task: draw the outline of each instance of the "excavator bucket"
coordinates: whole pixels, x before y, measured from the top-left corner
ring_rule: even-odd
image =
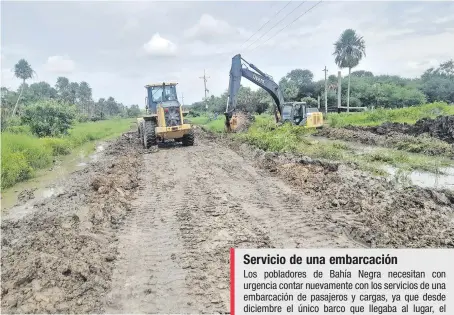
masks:
[[[229,132],[237,132],[246,131],[255,119],[253,115],[243,112],[236,112],[232,114],[231,114],[230,118],[226,114],[226,131]]]
[[[226,120],[225,122],[226,132],[235,132],[237,128],[237,116],[236,114],[230,115],[226,114]]]

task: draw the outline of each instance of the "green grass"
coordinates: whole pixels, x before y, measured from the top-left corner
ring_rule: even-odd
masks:
[[[215,119],[213,118],[208,116],[188,117],[188,121],[189,120],[191,124],[198,125],[209,131],[217,133],[221,133],[225,131],[224,122],[225,124],[225,117],[224,115],[220,115]]]
[[[69,135],[59,138],[38,138],[28,133],[22,133],[2,132],[1,137],[1,189],[12,187],[15,183],[32,178],[37,170],[51,165],[55,156],[69,154],[71,150],[85,143],[90,141],[115,137],[130,129],[132,123],[132,119],[116,119],[104,121],[92,122],[76,124],[70,131]],[[25,127],[24,132],[27,132]]]
[[[192,124],[199,125],[203,125],[207,124],[210,120],[211,119],[207,116],[203,116],[193,117],[188,116],[187,118]]]
[[[386,122],[390,122],[414,124],[418,120],[422,118],[434,118],[441,115],[454,115],[454,106],[439,102],[434,103],[397,109],[377,109],[365,112],[345,113],[339,113],[341,114],[333,113],[328,115],[328,122],[331,127],[343,127],[348,125],[359,126],[375,126]]]

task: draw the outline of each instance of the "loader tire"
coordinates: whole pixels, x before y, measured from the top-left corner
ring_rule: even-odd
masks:
[[[192,129],[191,128],[190,132],[184,135],[183,136],[182,141],[182,145],[185,146],[193,146],[194,142],[194,133]]]
[[[145,149],[147,149],[151,147],[152,146],[157,144],[156,135],[156,123],[153,121],[144,121],[143,128],[143,144]]]
[[[143,131],[144,127],[143,126],[143,122],[141,122],[139,123],[138,132],[139,140],[142,145],[143,145],[144,141],[142,140],[144,140]]]
[[[142,137],[142,130],[141,132],[142,127],[142,123],[140,121],[138,124],[138,138],[141,139]]]

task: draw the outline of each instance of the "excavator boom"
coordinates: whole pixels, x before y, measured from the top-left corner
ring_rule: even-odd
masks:
[[[241,84],[241,78],[244,77],[262,88],[269,93],[275,102],[279,116],[282,117],[282,105],[284,102],[284,98],[278,84],[268,75],[242,58],[239,53],[232,58],[232,64],[230,72],[230,76],[227,105],[225,114],[226,118],[226,126],[230,131],[230,121],[236,109],[238,92]],[[243,61],[245,65],[251,67],[255,72],[243,66]],[[278,122],[277,112],[275,111],[276,122]]]

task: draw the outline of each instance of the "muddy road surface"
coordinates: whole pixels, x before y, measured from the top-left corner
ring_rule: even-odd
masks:
[[[128,133],[109,145],[102,159],[62,180],[63,193],[36,203],[32,211],[25,216],[15,217],[13,207],[2,221],[2,311],[10,313],[90,313],[229,313],[229,248],[271,248],[436,247],[454,247],[453,197],[449,192],[425,190],[413,187],[409,190],[397,188],[381,179],[371,178],[351,168],[301,157],[266,153],[247,146],[198,131],[194,147],[168,146],[153,150],[142,150],[134,133]]]

